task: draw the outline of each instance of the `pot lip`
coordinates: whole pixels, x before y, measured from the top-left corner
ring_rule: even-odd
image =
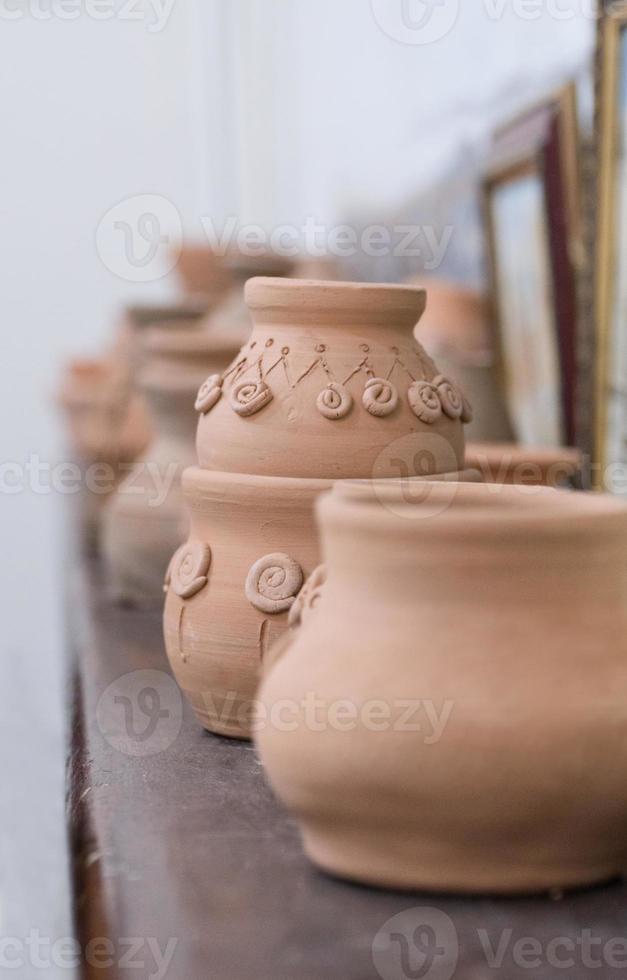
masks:
[[[515,465],[534,464],[545,466],[556,464],[569,465],[576,469],[580,467],[583,461],[583,453],[575,447],[549,446],[526,446],[515,443],[501,442],[471,442],[466,444],[466,454],[469,461],[475,466],[485,462],[490,466],[502,465],[505,457],[509,457],[510,463]]]
[[[134,327],[141,329],[168,325],[178,328],[181,321],[195,322],[207,314],[208,306],[206,297],[196,299],[190,298],[168,304],[143,304],[139,303],[131,305],[126,308],[126,315]]]
[[[332,489],[333,480],[267,476],[204,469],[198,466],[186,468],[182,477],[182,484],[185,492],[191,496],[201,495],[206,498],[236,500],[256,494],[262,494],[266,499],[270,496],[283,497],[286,493],[300,496],[315,497]]]
[[[231,339],[223,334],[214,337],[211,331],[204,329],[201,325],[183,326],[175,322],[171,325],[165,324],[147,327],[142,333],[140,344],[140,348],[143,354],[170,355],[177,357],[210,356],[214,354],[226,354],[235,357],[240,349],[241,345],[235,337]]]
[[[403,535],[452,537],[458,540],[497,537],[505,542],[515,534],[532,541],[534,531],[553,536],[574,536],[582,531],[596,532],[601,524],[627,529],[627,504],[608,494],[573,491],[541,486],[500,485],[496,484],[393,479],[385,481],[347,481],[335,485],[331,494],[324,495],[317,504],[318,515],[323,527],[328,523],[357,526],[389,533],[401,531]],[[408,488],[412,491],[413,501],[408,500]]]
[[[371,319],[373,315],[400,316],[402,320],[413,317],[413,324],[417,323],[426,307],[427,293],[420,287],[401,284],[349,282],[262,277],[256,277],[248,280],[245,289],[246,303],[252,311],[276,312],[311,315],[322,312],[326,315],[336,314],[342,317],[350,314],[351,319],[358,322],[360,316]]]

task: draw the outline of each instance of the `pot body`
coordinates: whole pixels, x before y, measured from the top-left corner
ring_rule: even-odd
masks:
[[[319,564],[318,543],[313,511],[315,498],[331,485],[322,481],[247,476],[209,472],[190,467],[183,476],[183,489],[192,521],[188,542],[174,556],[166,579],[165,634],[166,646],[173,673],[204,727],[223,736],[250,738],[255,696],[262,662],[270,646],[286,631],[289,610],[306,577]]]
[[[259,693],[263,710],[257,737],[262,759],[275,790],[299,819],[307,852],[315,863],[334,874],[387,887],[468,892],[532,892],[599,882],[624,871],[627,854],[627,707],[622,696],[627,680],[627,508],[614,500],[551,490],[475,486],[437,491],[415,508],[388,497],[372,502],[330,495],[319,506],[327,582],[318,574],[301,597],[300,626],[271,666]]]

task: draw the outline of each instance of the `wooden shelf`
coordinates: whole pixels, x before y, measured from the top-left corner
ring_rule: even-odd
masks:
[[[383,980],[372,962],[372,940],[392,915],[417,907],[438,908],[451,918],[459,940],[459,963],[453,976],[469,980],[508,980],[590,975],[602,980],[618,975],[606,964],[589,973],[581,958],[581,939],[586,930],[603,943],[625,935],[626,887],[621,884],[571,895],[558,902],[545,898],[518,900],[460,899],[378,891],[341,882],[318,873],[303,856],[296,827],[273,797],[252,746],[204,734],[182,700],[182,724],[178,736],[159,753],[138,757],[132,734],[105,737],[98,707],[127,688],[131,700],[136,697],[131,674],[138,671],[159,671],[163,681],[162,703],[176,715],[162,639],[160,613],[119,608],[109,603],[97,560],[85,558],[75,564],[70,585],[69,618],[74,687],[68,805],[73,854],[78,937],[84,949],[91,938],[107,938],[118,952],[121,938],[157,941],[163,951],[171,939],[177,941],[167,980]],[[575,968],[566,971],[544,960],[536,972],[511,961],[514,942],[527,936],[545,945],[563,936],[574,941]],[[118,980],[150,976],[154,969],[146,946],[144,972],[118,963],[110,972],[85,966],[83,977]],[[478,930],[484,930],[495,950],[508,929],[514,930],[501,968],[489,967]],[[592,953],[598,960],[602,946],[595,944]]]

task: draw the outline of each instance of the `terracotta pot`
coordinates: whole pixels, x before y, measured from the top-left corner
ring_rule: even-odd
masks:
[[[615,499],[543,488],[430,485],[422,502],[408,505],[398,494],[372,500],[345,490],[324,497],[318,509],[325,566],[308,582],[293,613],[293,641],[285,641],[261,688],[257,740],[263,763],[274,789],[299,820],[308,856],[321,868],[344,877],[387,887],[440,891],[515,893],[574,887],[605,880],[624,871],[627,854],[627,789],[620,775],[627,765],[627,708],[620,694],[627,680],[627,508]]]
[[[64,414],[69,436],[70,450],[75,461],[82,467],[85,477],[80,498],[84,533],[90,547],[95,547],[98,541],[101,513],[108,497],[123,478],[126,466],[135,460],[145,449],[151,436],[141,400],[136,397],[128,398],[117,374],[108,360],[73,360],[66,367],[62,377],[58,400]],[[92,469],[95,477],[93,486],[97,486],[98,492],[92,492],[87,477]]]
[[[186,243],[182,248],[176,266],[176,272],[183,291],[190,296],[209,296],[213,298],[223,295],[231,286],[231,276],[223,258],[206,245]]]
[[[175,556],[168,581],[165,621],[166,645],[174,673],[206,729],[230,736],[250,737],[250,709],[258,681],[261,651],[286,631],[288,613],[305,578],[319,560],[312,513],[314,498],[337,477],[416,475],[414,468],[458,477],[465,458],[462,419],[471,412],[460,393],[438,376],[436,368],[412,340],[412,328],[424,305],[424,294],[416,289],[258,279],[247,284],[247,296],[256,322],[251,339],[226,373],[208,380],[199,393],[197,407],[201,414],[198,437],[201,467],[188,471],[183,482],[193,521],[189,541]]]
[[[421,277],[411,280],[427,289],[428,300],[426,310],[415,332],[417,338],[436,361],[441,371],[460,384],[473,406],[474,417],[467,431],[467,438],[477,441],[505,441],[513,439],[513,431],[497,374],[493,343],[493,331],[489,319],[489,309],[484,295],[478,291],[447,281]]]
[[[411,287],[256,278],[247,282],[246,299],[254,321],[253,333],[234,364],[217,383],[199,422],[197,444],[200,467],[211,470],[316,479],[372,478],[380,458],[397,439],[412,434],[428,438],[431,456],[428,468],[432,474],[461,470],[464,466],[463,422],[471,418],[470,407],[439,373],[433,362],[411,335],[425,305],[425,292]]]
[[[233,358],[236,348],[233,343],[220,346],[201,329],[158,327],[144,330],[141,342],[142,356],[138,384],[151,413],[156,437],[118,489],[107,511],[104,524],[104,547],[112,588],[117,597],[128,602],[161,601],[164,575],[173,550],[181,544],[188,532],[188,522],[180,485],[181,474],[195,459],[194,441],[197,418],[193,407],[198,387],[209,372],[221,372]]]
[[[581,475],[583,464],[583,456],[579,450],[567,447],[539,448],[520,446],[513,443],[494,444],[486,443],[470,443],[467,448],[467,465],[480,471],[485,482],[501,484],[540,485],[555,487],[569,485]]]

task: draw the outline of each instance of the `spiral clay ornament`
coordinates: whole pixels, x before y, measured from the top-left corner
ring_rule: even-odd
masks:
[[[247,577],[245,589],[246,597],[255,608],[262,612],[270,614],[278,614],[290,609],[302,587],[304,578],[300,565],[286,554],[276,553],[263,557],[253,565]]]

